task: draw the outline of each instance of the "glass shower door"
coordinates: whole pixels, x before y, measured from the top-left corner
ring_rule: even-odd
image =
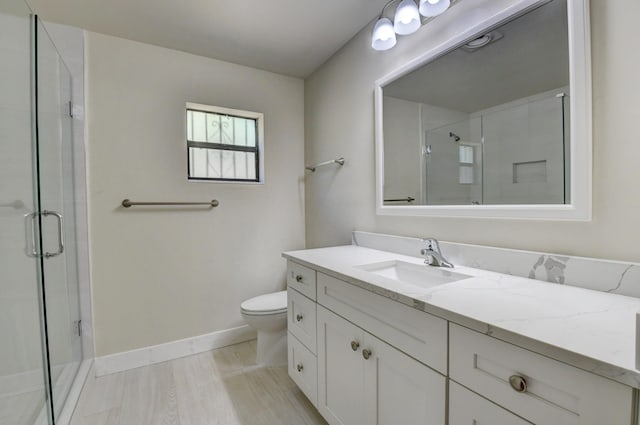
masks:
[[[36,45],[37,129],[40,211],[39,217],[42,230],[42,262],[46,328],[46,336],[54,417],[58,417],[80,365],[82,355],[79,316],[79,301],[75,225],[74,182],[71,104],[71,75],[48,35],[41,21],[36,18]]]
[[[34,173],[36,148],[33,143],[32,86],[32,43],[31,12],[22,0],[3,0],[0,5],[0,262],[0,425],[27,425],[49,423],[48,382],[44,354],[42,304],[40,280],[41,276],[40,261],[36,254],[39,243],[39,223],[37,219],[39,208],[36,195],[37,179]]]

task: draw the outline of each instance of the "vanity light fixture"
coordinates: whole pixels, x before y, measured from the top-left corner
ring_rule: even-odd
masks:
[[[420,5],[419,10],[422,15],[426,17],[434,17],[439,15],[445,12],[450,6],[450,0],[420,0]]]
[[[383,51],[390,49],[395,46],[397,41],[396,36],[392,22],[387,18],[381,17],[376,23],[373,31],[372,42],[372,47],[374,50]]]
[[[415,0],[401,0],[396,9],[393,22],[388,18],[384,16],[386,9],[398,0],[390,0],[383,8],[378,20],[374,26],[371,45],[374,50],[383,51],[391,49],[397,42],[396,35],[408,35],[417,31],[423,23],[443,13],[450,7],[452,0],[420,0],[418,8]]]
[[[419,29],[421,25],[421,18],[416,4],[414,0],[402,0],[397,7],[394,19],[394,29],[396,34],[401,35],[408,35],[413,33]]]

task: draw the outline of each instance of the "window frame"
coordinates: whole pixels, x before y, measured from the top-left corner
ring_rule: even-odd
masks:
[[[227,183],[250,184],[264,184],[264,114],[256,112],[202,104],[197,103],[187,102],[185,110],[184,135],[186,143],[187,175],[188,182],[212,182]],[[255,120],[256,124],[256,144],[255,148],[246,146],[217,143],[203,142],[192,141],[188,139],[188,111],[202,112],[246,119]],[[201,177],[196,177],[191,175],[191,169],[190,148],[197,148],[210,149],[239,152],[255,152],[255,160],[256,178],[252,179]]]

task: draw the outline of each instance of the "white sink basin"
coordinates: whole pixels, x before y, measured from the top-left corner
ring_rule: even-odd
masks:
[[[449,269],[416,264],[401,261],[393,260],[389,261],[361,265],[355,267],[362,270],[373,273],[386,278],[424,288],[428,288],[439,285],[473,277],[471,276],[454,272]]]

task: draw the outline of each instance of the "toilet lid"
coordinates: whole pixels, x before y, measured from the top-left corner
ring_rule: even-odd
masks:
[[[241,305],[241,310],[246,313],[251,314],[271,314],[286,311],[287,309],[287,291],[281,291],[279,292],[267,294],[255,297],[245,301]]]

